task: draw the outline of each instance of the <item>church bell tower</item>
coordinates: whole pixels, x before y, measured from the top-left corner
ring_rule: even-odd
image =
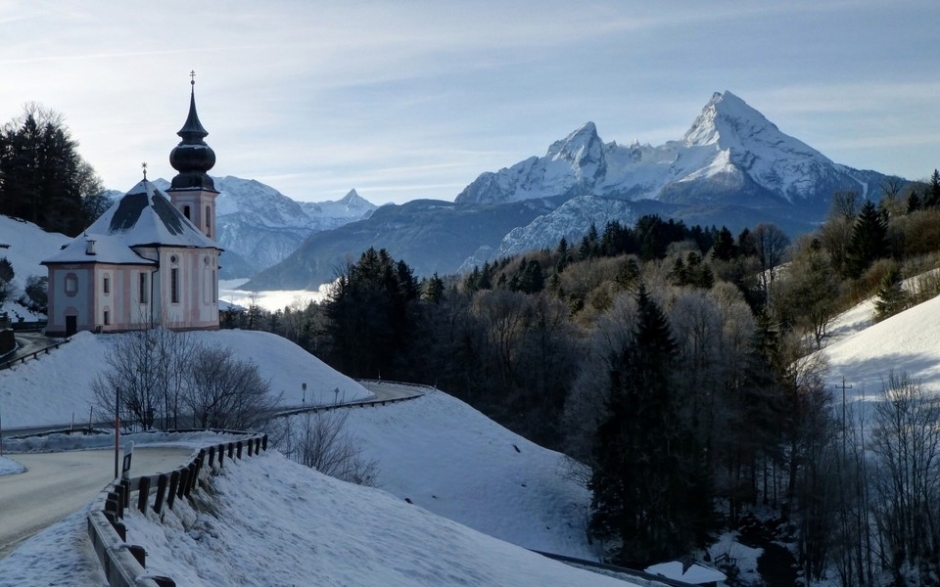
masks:
[[[204,234],[212,240],[216,240],[215,209],[215,200],[218,195],[212,179],[207,173],[215,165],[216,155],[203,139],[209,134],[200,122],[197,114],[194,95],[195,73],[191,71],[191,98],[188,116],[183,126],[177,134],[183,140],[170,152],[169,161],[172,167],[179,172],[172,180],[171,185],[167,192],[172,204]]]

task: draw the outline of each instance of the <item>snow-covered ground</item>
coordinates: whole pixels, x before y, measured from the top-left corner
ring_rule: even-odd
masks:
[[[912,379],[921,383],[925,389],[940,392],[940,296],[920,304],[878,323],[872,323],[873,301],[866,301],[839,317],[834,323],[833,334],[839,334],[821,351],[830,364],[827,380],[840,395],[843,376],[845,380],[847,400],[877,399],[892,370],[897,373],[906,372]]]
[[[4,429],[88,422],[89,410],[95,405],[91,384],[97,375],[106,369],[106,358],[122,335],[97,335],[87,332],[79,332],[67,343],[45,355],[0,372],[0,410]],[[254,331],[223,330],[214,332],[191,332],[198,341],[208,345],[218,345],[230,349],[237,358],[254,361],[262,377],[269,382],[272,393],[281,397],[280,406],[302,406],[305,396],[307,405],[333,403],[336,398],[335,389],[340,389],[340,399],[352,400],[372,398],[373,394],[351,379],[329,368],[321,361],[290,341],[272,334]],[[301,387],[305,382],[307,386],[305,393]]]
[[[5,457],[0,457],[0,476],[16,474],[23,472],[24,470],[23,466],[16,462]]]
[[[596,561],[598,556],[585,541],[590,497],[588,490],[569,476],[571,464],[563,455],[539,446],[498,425],[468,405],[442,392],[432,392],[416,400],[376,408],[351,410],[346,426],[363,450],[362,456],[378,463],[377,486],[402,499],[408,498],[416,505],[490,535],[527,548]]]
[[[195,507],[180,500],[161,525],[150,512],[146,517],[133,510],[125,519],[129,541],[146,546],[148,573],[170,576],[182,585],[337,585],[429,586],[452,585],[551,586],[623,586],[629,583],[566,566],[435,515],[390,494],[337,481],[271,452],[230,465],[212,483],[217,496],[211,508]],[[104,581],[85,536],[85,521],[78,513],[26,542],[0,564],[0,585],[100,585]]]

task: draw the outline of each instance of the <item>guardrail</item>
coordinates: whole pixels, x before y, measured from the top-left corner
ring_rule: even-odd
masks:
[[[49,354],[50,350],[58,349],[61,345],[70,341],[70,339],[65,339],[56,342],[46,347],[19,357],[14,358],[4,362],[0,363],[0,370],[8,369],[19,363],[24,363],[28,359],[36,358],[41,354]]]
[[[600,563],[557,554],[534,550],[531,551],[535,553],[551,559],[571,565],[591,568],[629,576],[632,581],[641,581],[648,587],[658,587],[662,586],[673,587],[698,587],[689,583],[637,570],[604,563]]]
[[[48,323],[47,321],[11,321],[11,327],[14,331],[29,332],[39,332],[43,330],[47,327]]]
[[[231,460],[259,454],[267,449],[268,435],[256,435],[243,440],[210,446],[196,451],[188,463],[169,473],[118,480],[106,487],[94,501],[87,518],[87,530],[110,587],[176,587],[176,582],[169,577],[146,574],[146,550],[141,546],[128,543],[123,519],[125,510],[133,506],[143,513],[150,507],[159,515],[165,507],[172,510],[175,500],[188,498],[203,480],[223,469],[226,456]],[[151,506],[150,497],[152,488],[156,488]],[[137,499],[130,499],[133,492],[137,493]]]
[[[384,406],[390,404],[412,400],[423,396],[425,392],[417,392],[413,394],[395,398],[360,400],[330,404],[323,404],[282,409],[278,411],[270,417],[275,418],[286,417],[305,413],[317,413],[321,411],[329,411],[343,408]],[[437,391],[436,387],[429,385],[377,380],[359,380],[360,382],[396,385],[404,387],[423,389],[431,391]]]

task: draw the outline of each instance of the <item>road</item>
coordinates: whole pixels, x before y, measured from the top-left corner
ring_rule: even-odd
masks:
[[[376,396],[376,400],[389,400],[407,397],[411,397],[417,394],[425,393],[428,389],[427,387],[418,385],[411,385],[404,383],[391,382],[371,380],[359,380],[358,382],[369,391],[373,392]]]
[[[0,477],[0,559],[4,558],[23,540],[79,510],[92,501],[103,488],[113,480],[114,464],[114,452],[107,450],[96,450],[35,454],[5,455],[24,465],[29,470],[23,474]],[[133,475],[138,476],[170,471],[183,463],[193,453],[192,449],[178,448],[152,448],[140,447],[135,449],[132,466]]]

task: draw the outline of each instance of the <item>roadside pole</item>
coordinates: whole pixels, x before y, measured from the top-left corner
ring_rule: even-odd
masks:
[[[119,479],[119,463],[120,441],[120,415],[121,393],[120,387],[116,391],[115,416],[115,428],[114,463],[114,478]]]

